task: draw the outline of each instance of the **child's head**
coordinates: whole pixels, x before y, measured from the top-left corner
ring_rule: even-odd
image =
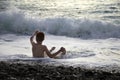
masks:
[[[42,42],[44,39],[44,33],[42,32],[38,32],[36,36],[36,41],[38,42]]]

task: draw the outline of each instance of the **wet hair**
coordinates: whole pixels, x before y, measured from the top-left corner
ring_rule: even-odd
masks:
[[[38,42],[42,42],[44,39],[44,33],[42,32],[38,32],[36,36],[36,41]]]

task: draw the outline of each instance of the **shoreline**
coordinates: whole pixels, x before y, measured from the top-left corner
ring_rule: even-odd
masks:
[[[41,62],[33,61],[21,61],[18,60],[14,61],[0,61],[0,79],[5,80],[119,80],[120,78],[120,72],[114,72],[116,71],[111,72],[107,72],[99,69],[100,70],[93,69],[89,69],[78,67],[69,66],[59,65],[58,66],[51,64],[45,64]]]

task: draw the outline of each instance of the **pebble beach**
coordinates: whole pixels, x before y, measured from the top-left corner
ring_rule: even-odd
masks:
[[[115,70],[114,70],[111,72],[104,71],[99,69],[95,70],[97,69],[87,69],[79,67],[68,66],[60,65],[56,66],[49,64],[45,64],[41,62],[29,61],[21,61],[17,60],[19,61],[0,61],[0,80],[119,80],[120,78],[120,74],[119,72],[115,72]]]

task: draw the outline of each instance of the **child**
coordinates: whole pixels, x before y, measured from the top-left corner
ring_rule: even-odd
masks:
[[[55,48],[56,47],[52,47],[51,50],[48,50],[47,46],[43,45],[42,44],[42,43],[44,39],[44,33],[42,32],[37,31],[31,36],[30,40],[32,47],[33,58],[34,57],[39,58],[43,58],[45,53],[51,58],[56,58],[57,55],[60,54],[64,55],[66,52],[65,48],[61,47],[60,50],[59,49],[56,53],[52,54],[51,53]],[[36,35],[36,44],[33,40]]]

